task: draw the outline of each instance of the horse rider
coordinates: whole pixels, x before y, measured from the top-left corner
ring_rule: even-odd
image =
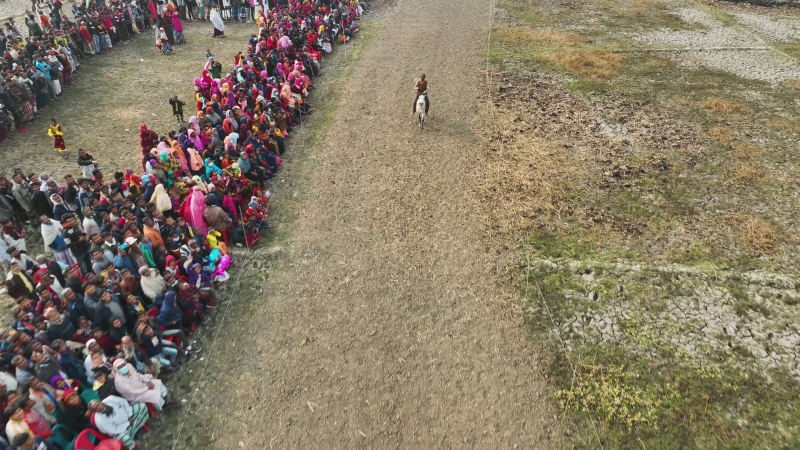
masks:
[[[412,113],[416,113],[416,104],[417,98],[421,95],[423,95],[425,99],[425,112],[427,115],[429,108],[430,104],[427,92],[428,86],[428,82],[425,77],[425,74],[423,73],[420,78],[416,80],[415,85],[416,90],[416,94],[414,102],[414,106],[412,109]]]

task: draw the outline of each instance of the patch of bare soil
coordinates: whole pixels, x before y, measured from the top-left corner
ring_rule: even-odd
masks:
[[[453,447],[505,448],[519,445],[545,448],[561,446],[561,430],[520,314],[509,307],[515,293],[497,269],[496,256],[487,252],[480,221],[481,204],[470,191],[476,175],[481,129],[475,122],[483,67],[482,51],[490,20],[487,3],[475,0],[460,1],[401,2],[377,25],[382,30],[342,82],[339,100],[323,138],[308,150],[306,180],[294,191],[298,216],[263,288],[263,300],[254,292],[235,299],[237,311],[219,334],[223,352],[214,351],[205,383],[191,385],[198,398],[178,447],[250,448]],[[422,132],[411,117],[414,77],[424,70],[431,81],[432,114]]]

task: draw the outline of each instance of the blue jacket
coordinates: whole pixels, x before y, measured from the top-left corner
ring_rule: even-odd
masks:
[[[131,260],[129,256],[120,252],[115,256],[114,260],[114,264],[117,269],[121,269],[126,268],[133,274],[138,274],[138,269]]]

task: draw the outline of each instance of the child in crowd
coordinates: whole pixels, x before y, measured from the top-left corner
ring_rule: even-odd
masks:
[[[65,160],[68,159],[68,150],[65,144],[63,129],[54,118],[50,120],[50,125],[47,131],[49,136],[53,137],[54,141],[54,148]]]
[[[165,55],[172,54],[172,46],[169,40],[165,30],[163,27],[156,29],[156,47],[159,48],[160,52]]]

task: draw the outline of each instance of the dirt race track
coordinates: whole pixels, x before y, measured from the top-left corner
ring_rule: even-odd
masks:
[[[213,365],[229,369],[224,377],[209,375],[202,387],[201,418],[208,409],[216,416],[199,429],[188,425],[183,434],[206,434],[213,448],[482,447],[558,447],[560,439],[546,389],[520,319],[508,311],[514,288],[499,289],[495,265],[482,240],[477,205],[470,191],[477,137],[478,96],[483,87],[484,52],[490,21],[488,3],[478,0],[408,0],[383,13],[379,34],[367,47],[344,84],[331,124],[314,154],[307,186],[301,196],[297,219],[265,285],[263,303],[232,330],[224,330],[225,347],[240,351],[215,352]],[[417,129],[411,115],[414,77],[424,70],[431,81],[432,117],[424,133]]]

